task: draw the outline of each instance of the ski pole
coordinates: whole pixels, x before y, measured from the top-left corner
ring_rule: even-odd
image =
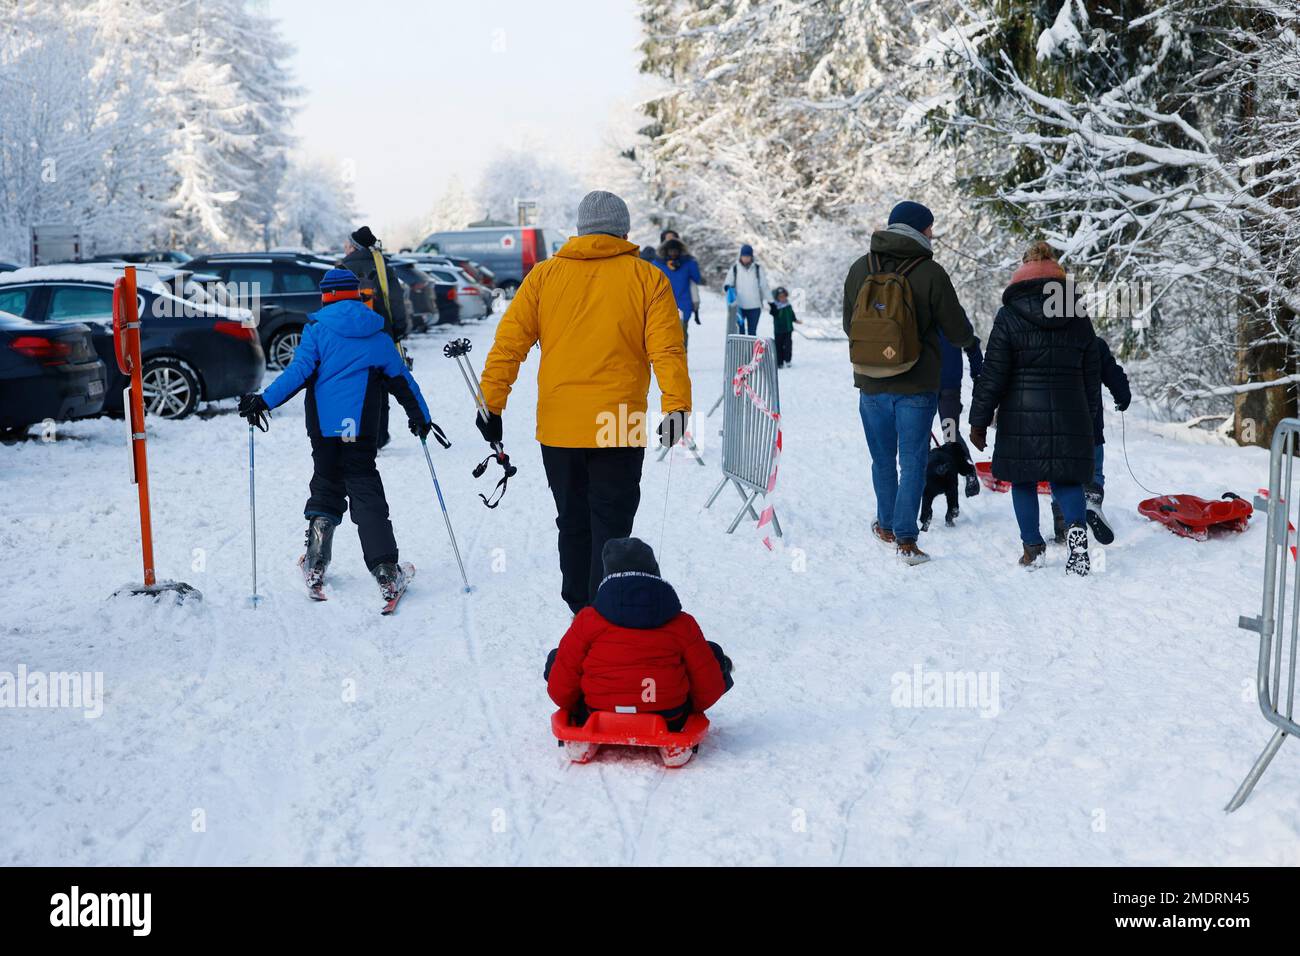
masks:
[[[434,486],[436,495],[443,515],[452,548],[463,580],[465,593],[469,593],[473,590],[468,580],[441,489],[427,444],[426,438],[421,437],[421,442]]]
[[[251,604],[254,609],[258,606],[257,555],[256,532],[254,433],[254,426],[250,423],[248,432],[249,478],[250,508],[251,552],[252,586]]]
[[[473,344],[466,338],[450,341],[444,348],[444,355],[456,360],[457,365],[476,405],[478,415],[484,423],[489,420],[491,414],[477,378],[467,356]],[[485,505],[490,508],[495,508],[504,495],[508,480],[516,474],[518,469],[511,463],[502,442],[494,442],[490,444],[493,454],[477,465],[473,471],[473,476],[478,479],[485,471],[489,462],[494,458],[502,467],[504,473],[493,493],[495,501],[480,493],[480,497]]]

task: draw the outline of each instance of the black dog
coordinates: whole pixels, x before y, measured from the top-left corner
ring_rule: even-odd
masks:
[[[920,515],[920,529],[927,532],[933,516],[933,502],[941,494],[945,496],[947,504],[945,522],[947,526],[953,526],[959,513],[958,494],[958,476],[965,476],[965,495],[969,497],[979,494],[979,484],[969,450],[963,441],[953,441],[934,448],[930,451],[926,471],[926,480]]]

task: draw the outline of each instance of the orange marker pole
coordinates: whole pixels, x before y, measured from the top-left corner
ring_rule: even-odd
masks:
[[[141,343],[135,266],[127,266],[123,277],[115,282],[114,317],[114,343],[119,369],[130,377],[127,413],[129,417],[134,481],[138,489],[144,582],[146,588],[156,585],[154,563],[145,428],[145,412],[142,389]]]

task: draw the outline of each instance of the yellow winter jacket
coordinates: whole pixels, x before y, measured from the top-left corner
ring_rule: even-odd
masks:
[[[535,343],[541,342],[536,439],[544,445],[575,448],[645,446],[652,423],[645,419],[651,366],[662,392],[661,410],[665,413],[691,409],[691,392],[681,319],[669,282],[657,267],[639,258],[637,245],[616,237],[599,234],[571,238],[558,252],[529,271],[500,323],[482,375],[482,390],[489,409],[501,414],[522,363]]]

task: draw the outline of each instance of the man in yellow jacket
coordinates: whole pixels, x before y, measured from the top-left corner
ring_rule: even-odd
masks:
[[[491,416],[475,422],[489,443],[502,440],[502,414],[520,366],[536,343],[541,343],[536,434],[556,508],[563,599],[575,613],[590,603],[603,576],[601,553],[606,540],[630,536],[640,497],[640,480],[647,438],[647,395],[652,367],[662,393],[659,443],[669,447],[682,437],[692,403],[681,321],[670,285],[661,270],[640,258],[638,246],[626,240],[631,220],[625,201],[611,193],[595,190],[582,199],[578,212],[578,235],[529,272],[500,323],[482,375],[482,390]]]

